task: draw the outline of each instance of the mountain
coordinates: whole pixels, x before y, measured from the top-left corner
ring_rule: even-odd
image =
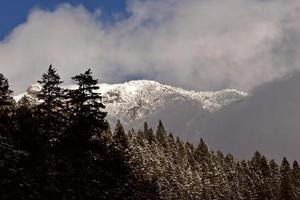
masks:
[[[157,82],[145,80],[132,81],[121,84],[99,84],[99,91],[102,95],[104,104],[108,113],[108,119],[113,126],[118,119],[121,120],[125,128],[143,128],[143,124],[146,120],[151,127],[156,127],[160,118],[163,121],[166,129],[175,135],[194,143],[197,143],[201,137],[214,149],[232,153],[240,158],[248,158],[257,150],[263,152],[267,156],[279,160],[286,156],[290,159],[300,159],[300,122],[300,93],[299,89],[300,81],[300,73],[292,73],[294,74],[262,85],[251,91],[251,95],[234,89],[229,89],[213,92],[204,92],[190,91],[179,88],[161,84]],[[21,101],[26,99],[32,102],[36,102],[36,95],[40,89],[39,84],[33,84],[28,88],[26,92],[15,97],[16,101]],[[72,90],[76,86],[64,86]]]
[[[168,130],[181,137],[190,141],[199,140],[200,136],[200,131],[198,126],[207,123],[207,118],[223,107],[242,100],[247,96],[247,93],[232,89],[228,89],[214,92],[204,92],[190,91],[179,88],[161,84],[157,82],[148,80],[137,80],[128,82],[121,84],[99,84],[99,91],[103,97],[103,102],[106,106],[109,121],[113,126],[119,118],[126,128],[142,128],[144,122],[147,121],[153,127],[157,126],[158,120],[162,119]],[[40,85],[36,84],[32,84],[28,88],[26,92],[14,97],[17,102],[25,100],[32,102],[37,102],[36,95],[41,89]],[[64,88],[73,89],[76,87],[71,85]]]

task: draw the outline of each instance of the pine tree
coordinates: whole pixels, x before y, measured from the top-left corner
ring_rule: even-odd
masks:
[[[299,165],[297,161],[295,161],[293,162],[292,175],[292,180],[295,191],[295,199],[300,199],[300,170]]]
[[[26,199],[26,190],[28,190],[30,186],[27,184],[30,184],[29,180],[23,180],[26,179],[23,170],[20,166],[20,160],[26,158],[26,153],[17,149],[13,142],[12,138],[8,135],[0,134],[0,199],[6,200],[21,199]]]
[[[4,75],[0,73],[0,108],[4,107],[2,106],[7,106],[12,104],[13,101],[12,94],[13,93],[12,90],[9,89],[9,85],[8,81],[4,76]]]
[[[60,79],[60,76],[58,75],[57,70],[50,65],[46,73],[42,74],[42,80],[38,81],[38,82],[42,87],[41,91],[36,95],[41,102],[37,107],[37,112],[40,119],[41,127],[41,132],[46,135],[51,143],[55,143],[62,134],[61,132],[64,127],[63,122],[64,121],[63,117],[64,107],[63,98],[65,97],[64,90],[59,86],[63,83]]]
[[[256,168],[258,169],[257,174],[259,176],[258,180],[257,189],[257,199],[260,200],[274,199],[274,195],[272,193],[272,188],[270,184],[271,172],[267,159],[266,160],[265,156],[261,156],[260,158],[261,159],[256,162],[259,162],[255,164],[257,165]]]
[[[208,147],[202,138],[201,138],[197,148],[195,150],[195,160],[199,162],[200,163],[208,163],[209,159],[210,156]]]
[[[273,160],[271,160],[269,164],[271,173],[270,183],[271,187],[271,192],[273,196],[274,199],[278,199],[279,198],[280,184],[280,173],[278,164]]]
[[[156,136],[145,121],[143,131],[136,131],[132,129],[127,135],[120,121],[116,123],[115,132],[111,132],[105,118],[106,114],[101,99],[101,95],[97,93],[98,88],[90,70],[72,78],[78,83],[78,88],[67,92],[68,96],[60,87],[61,82],[59,76],[51,65],[39,82],[42,86],[37,105],[31,104],[25,99],[16,106],[12,97],[12,92],[9,88],[7,79],[0,75],[0,199],[8,200],[21,199],[105,199],[135,200],[142,199],[150,200],[167,199],[244,200],[300,200],[300,170],[298,164],[295,160],[291,169],[289,162],[284,157],[280,169],[274,160],[269,161],[260,152],[256,152],[250,161],[239,161],[231,154],[225,155],[221,152],[210,151],[202,138],[196,147],[191,143],[182,141],[178,136],[175,141],[172,134],[167,135],[163,123],[159,121]],[[50,140],[56,140],[55,144]]]
[[[71,78],[77,83],[78,88],[74,90],[69,90],[70,96],[69,108],[70,120],[70,127],[68,128],[70,133],[66,134],[65,139],[69,146],[72,150],[74,155],[77,154],[74,152],[83,152],[89,149],[90,138],[96,133],[102,132],[106,130],[107,124],[105,118],[107,113],[103,111],[105,107],[102,102],[101,94],[95,91],[99,89],[98,85],[97,87],[98,80],[93,78],[91,70],[89,68],[85,73],[77,75]]]
[[[159,120],[159,124],[157,128],[156,137],[157,141],[165,148],[167,148],[167,144],[166,133],[164,126],[161,120]]]
[[[25,196],[31,191],[25,191],[30,189],[30,180],[26,179],[21,161],[27,158],[27,153],[21,150],[17,147],[16,142],[14,136],[16,136],[15,110],[14,101],[12,96],[13,92],[9,88],[8,80],[0,73],[0,199],[8,200],[19,199],[25,199],[30,196]]]
[[[4,75],[0,73],[0,134],[3,134],[9,132],[10,129],[13,129],[13,126],[11,118],[12,118],[13,113],[14,101],[12,96],[13,92],[9,89],[9,85],[8,81],[4,76]]]
[[[281,165],[280,170],[281,177],[280,194],[280,199],[283,200],[293,200],[294,198],[294,193],[291,176],[291,170],[290,165],[287,159],[285,158],[284,158]]]
[[[156,139],[153,133],[153,131],[151,127],[150,129],[147,122],[144,122],[144,130],[143,132],[146,137],[147,141],[148,139],[149,144],[155,143],[156,141]]]
[[[118,120],[116,126],[115,131],[115,135],[114,133],[113,138],[117,145],[120,149],[128,151],[129,145],[128,139],[123,127],[120,121],[121,120]]]
[[[77,118],[84,118],[86,123],[88,122],[87,126],[88,125],[92,127],[102,128],[102,129],[106,128],[105,120],[106,114],[103,110],[105,107],[102,102],[101,94],[96,92],[99,88],[99,86],[97,86],[98,80],[93,78],[91,70],[89,69],[84,73],[71,78],[77,83],[78,89],[71,91],[71,101],[74,108],[74,112]]]
[[[60,80],[60,76],[58,75],[57,70],[50,65],[47,72],[42,75],[42,80],[38,81],[39,84],[41,84],[42,88],[40,92],[38,93],[37,97],[44,102],[41,103],[42,106],[39,108],[46,111],[48,115],[52,112],[53,112],[61,106],[61,103],[60,98],[61,100],[63,94],[62,90],[60,86],[63,82]]]
[[[122,158],[118,150],[105,143],[110,142],[111,138],[107,136],[107,129],[108,125],[105,119],[107,113],[102,110],[106,107],[102,103],[102,98],[100,94],[95,91],[100,88],[97,86],[98,80],[93,78],[91,70],[87,70],[85,73],[77,75],[72,78],[77,84],[78,88],[74,90],[70,90],[69,93],[67,112],[69,116],[67,123],[67,128],[62,138],[62,142],[60,146],[60,155],[61,165],[59,169],[61,184],[68,188],[68,192],[65,198],[70,198],[73,196],[80,199],[90,199],[96,196],[103,199],[104,192],[108,190],[110,180],[105,175],[110,172],[109,168],[105,166],[103,160],[107,160],[107,164],[111,164],[110,159],[114,160],[114,156]]]

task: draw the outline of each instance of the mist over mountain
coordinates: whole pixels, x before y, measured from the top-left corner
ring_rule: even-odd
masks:
[[[264,152],[268,156],[275,159],[280,159],[285,156],[291,159],[300,159],[299,153],[300,149],[298,142],[300,139],[300,125],[299,121],[300,117],[300,95],[298,87],[300,83],[300,72],[268,83],[256,88],[249,94],[236,90],[230,89],[213,92],[200,92],[183,90],[183,89],[161,84],[157,82],[144,80],[127,82],[122,84],[100,84],[99,92],[103,95],[103,101],[108,112],[108,119],[113,127],[119,118],[127,130],[132,128],[143,129],[143,124],[146,120],[151,127],[156,127],[159,119],[163,121],[168,131],[188,142],[198,143],[200,138],[204,138],[211,147],[225,152],[232,153],[241,158],[248,158],[257,150]],[[35,84],[29,87],[26,93],[16,96],[15,99],[19,100],[24,96],[29,99],[34,100],[35,93],[39,91],[39,86]],[[75,86],[64,86],[71,89]]]
[[[273,160],[269,160],[257,150],[248,160],[238,160],[234,155],[215,150],[214,146],[209,148],[203,139],[189,143],[169,133],[160,119],[155,133],[146,122],[141,130],[132,124],[151,117],[167,117],[175,127],[183,126],[185,140],[202,135],[203,130],[194,135],[186,131],[191,126],[198,131],[197,127],[218,118],[223,111],[247,102],[247,94],[236,90],[230,89],[214,92],[202,92],[188,91],[152,81],[133,81],[118,85],[97,84],[97,80],[93,78],[91,70],[72,77],[77,85],[61,86],[62,81],[54,68],[50,66],[47,73],[42,75],[42,80],[28,88],[26,92],[13,98],[6,78],[0,73],[1,104],[0,115],[1,136],[0,141],[1,162],[0,169],[3,179],[0,194],[5,199],[44,199],[97,199],[146,199],[150,200],[173,199],[233,199],[242,200],[247,199],[298,200],[300,196],[300,167],[296,160],[291,164],[284,156],[280,165]],[[113,131],[106,121],[107,110],[110,114],[108,121],[121,116],[128,126],[132,123],[130,130],[126,132],[118,119]],[[105,112],[103,102],[107,105]],[[218,139],[223,140],[219,135]]]
[[[255,149],[263,152],[268,156],[272,158],[279,159],[284,155],[291,159],[300,159],[300,148],[299,144],[300,138],[300,92],[299,88],[300,82],[300,72],[267,83],[258,87],[243,101],[238,104],[230,105],[222,109],[214,115],[211,118],[202,130],[201,134],[212,147],[228,152],[232,152],[239,157],[249,157]]]
[[[300,89],[300,0],[228,0],[224,3],[217,0],[65,0],[23,1],[1,1],[0,15],[0,200],[36,200],[103,199],[118,200],[300,200]]]
[[[199,134],[199,128],[205,124],[209,116],[214,115],[215,112],[225,106],[236,103],[246,98],[248,94],[234,89],[228,89],[214,92],[210,91],[202,92],[190,91],[179,88],[161,84],[155,81],[143,80],[132,81],[121,84],[99,84],[99,91],[103,97],[103,102],[106,106],[108,114],[108,120],[113,127],[119,119],[127,130],[134,128],[142,128],[145,120],[153,127],[157,127],[158,120],[162,120],[170,132],[171,132],[185,140],[194,141],[198,142],[201,136]],[[16,101],[23,101],[25,98],[33,103],[37,102],[37,95],[41,88],[39,84],[33,84],[28,87],[26,92],[14,97]],[[77,86],[70,85],[63,87],[74,90]]]

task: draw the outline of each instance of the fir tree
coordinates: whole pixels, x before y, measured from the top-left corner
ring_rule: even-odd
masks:
[[[129,144],[128,139],[123,127],[120,121],[118,120],[116,125],[115,132],[115,133],[113,137],[114,140],[118,146],[118,148],[122,149],[123,150],[127,150],[128,152]]]
[[[294,198],[294,193],[291,176],[291,170],[290,165],[287,159],[285,158],[284,158],[281,165],[280,170],[281,177],[280,194],[280,199],[283,200],[293,200]]]
[[[93,78],[91,70],[89,69],[84,73],[71,78],[77,83],[78,88],[72,91],[71,92],[71,102],[74,109],[74,114],[78,119],[83,118],[85,119],[84,122],[87,123],[86,125],[91,127],[104,129],[106,127],[105,120],[106,114],[103,110],[105,107],[102,102],[102,98],[100,94],[95,91],[99,89],[99,86],[97,86],[98,80]]]
[[[99,89],[98,85],[97,87],[98,80],[93,78],[91,70],[89,68],[85,73],[77,75],[72,78],[77,84],[78,88],[74,90],[69,91],[70,95],[69,110],[70,116],[70,123],[69,132],[65,137],[65,142],[67,142],[69,146],[72,150],[74,155],[77,154],[74,152],[83,152],[89,149],[90,138],[97,132],[102,132],[106,130],[107,126],[106,119],[105,121],[106,114],[103,110],[105,107],[102,102],[102,98],[100,94],[95,91]]]
[[[26,192],[29,188],[29,181],[24,181],[25,177],[22,168],[20,168],[20,160],[26,157],[26,153],[17,149],[13,142],[11,137],[0,134],[0,199],[7,200],[22,199],[26,199]]]
[[[37,96],[40,100],[44,101],[40,104],[40,109],[42,109],[46,111],[48,115],[52,112],[53,112],[61,106],[61,103],[60,98],[61,100],[63,94],[62,90],[60,86],[63,82],[60,80],[60,76],[58,75],[57,70],[50,65],[47,72],[42,75],[42,80],[38,81],[39,84],[41,84],[42,88],[40,92],[39,92]]]
[[[292,175],[292,180],[295,191],[295,199],[300,199],[300,170],[299,165],[297,161],[295,161],[293,162]]]
[[[165,148],[167,148],[166,132],[163,124],[161,120],[159,120],[159,124],[157,128],[156,137],[157,141]]]
[[[132,129],[127,135],[120,121],[116,125],[115,132],[111,132],[105,118],[106,114],[101,99],[101,95],[97,93],[97,81],[93,78],[90,70],[72,78],[78,83],[78,89],[68,91],[68,97],[60,87],[61,82],[59,76],[51,65],[39,82],[42,86],[37,104],[32,104],[24,98],[16,107],[7,80],[0,74],[0,198],[5,200],[24,199],[108,199],[134,200],[143,199],[149,200],[168,199],[231,200],[295,200],[300,198],[300,170],[298,164],[295,160],[291,169],[289,162],[284,157],[280,169],[274,160],[269,161],[260,152],[256,152],[250,161],[239,161],[231,154],[225,155],[221,152],[210,151],[202,138],[196,147],[190,142],[185,143],[178,137],[174,138],[172,134],[166,135],[166,131],[161,120],[158,126],[156,136],[146,122],[143,131],[136,131]],[[51,142],[55,137],[56,143]]]
[[[146,138],[150,144],[155,143],[156,141],[156,139],[153,132],[152,128],[149,128],[148,123],[146,122],[144,122],[144,129],[143,133],[145,134]]]
[[[272,194],[274,199],[278,199],[279,198],[280,184],[280,173],[278,164],[273,160],[271,160],[269,164],[271,172],[270,184],[271,186],[271,194]]]
[[[13,129],[12,119],[13,111],[14,101],[12,97],[13,92],[9,89],[9,85],[8,81],[4,76],[4,75],[0,73],[0,134],[4,134],[9,132],[10,129]]]
[[[209,159],[209,152],[208,147],[202,138],[201,138],[197,148],[195,150],[195,157],[196,161],[198,161],[200,163],[208,163]]]
[[[41,128],[41,132],[45,132],[49,140],[49,142],[53,143],[57,141],[62,133],[61,132],[64,127],[63,122],[64,121],[63,116],[64,107],[63,98],[65,98],[64,90],[60,86],[63,82],[61,81],[59,76],[55,68],[50,65],[46,73],[42,74],[42,80],[38,81],[38,82],[42,87],[41,91],[37,94],[38,99],[42,101],[37,107],[37,113],[40,118]]]
[[[12,95],[13,93],[9,88],[8,80],[0,73],[0,199],[8,200],[19,199],[25,199],[29,197],[25,194],[30,192],[31,188],[30,184],[30,180],[25,178],[24,171],[24,167],[21,161],[27,158],[27,153],[21,150],[16,144],[16,130],[17,126],[15,122],[16,122],[14,102]]]
[[[12,94],[13,94],[12,90],[9,89],[9,86],[8,81],[4,76],[4,75],[0,73],[0,108],[3,108],[5,106],[11,105],[13,101]]]

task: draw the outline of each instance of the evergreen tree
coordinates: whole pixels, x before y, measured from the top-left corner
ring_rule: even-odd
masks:
[[[271,160],[269,164],[271,172],[270,184],[271,186],[271,192],[273,196],[274,199],[278,199],[279,198],[280,184],[280,173],[278,164],[273,160]]]
[[[70,94],[69,111],[70,118],[69,123],[70,125],[64,138],[65,146],[66,147],[68,146],[69,151],[76,156],[76,152],[78,153],[82,153],[90,149],[90,139],[97,133],[102,132],[106,130],[107,126],[106,119],[105,121],[106,114],[103,110],[105,107],[102,102],[102,98],[100,94],[95,91],[99,89],[98,85],[97,87],[98,80],[93,78],[91,70],[89,68],[85,73],[77,75],[72,78],[77,84],[78,88],[74,90],[69,91]]]
[[[63,115],[64,109],[64,105],[63,98],[65,98],[64,90],[60,86],[63,82],[61,81],[56,69],[55,69],[50,65],[47,72],[42,75],[42,80],[38,81],[38,82],[42,87],[41,91],[36,95],[41,102],[37,107],[38,116],[40,117],[40,124],[41,132],[45,132],[42,134],[46,134],[49,140],[49,142],[53,143],[57,141],[62,133],[61,132],[65,125],[63,125],[64,121]]]
[[[300,199],[300,170],[299,165],[297,161],[295,161],[293,162],[292,175],[292,180],[295,191],[295,199]]]
[[[28,199],[32,198],[33,193],[31,180],[26,177],[24,171],[23,160],[27,159],[27,152],[21,150],[16,144],[16,131],[17,127],[15,113],[15,104],[12,96],[13,92],[9,88],[8,80],[0,73],[0,199],[8,200],[21,199]]]
[[[68,116],[66,125],[67,127],[63,135],[59,149],[57,168],[61,184],[65,186],[69,192],[65,194],[67,199],[72,197],[88,199],[101,194],[100,188],[103,187],[100,176],[104,174],[100,170],[99,163],[103,163],[94,158],[104,157],[102,156],[107,154],[106,148],[106,144],[102,142],[103,137],[106,133],[107,125],[105,118],[106,112],[102,111],[105,107],[102,103],[102,96],[94,90],[100,89],[97,85],[98,81],[93,78],[91,70],[87,70],[85,73],[77,75],[72,78],[77,84],[78,88],[74,90],[70,90],[67,110]],[[99,167],[99,171],[95,170]]]
[[[4,76],[4,75],[0,73],[0,134],[8,134],[9,130],[14,128],[13,127],[13,126],[11,118],[12,118],[13,112],[14,101],[12,97],[13,92],[9,89],[9,85],[8,81]]]
[[[60,80],[60,76],[58,75],[57,70],[50,65],[47,72],[42,75],[42,80],[38,81],[39,84],[41,84],[42,88],[40,92],[39,92],[37,96],[40,100],[44,101],[40,104],[39,108],[44,110],[48,113],[46,114],[49,115],[61,106],[61,102],[60,99],[62,98],[63,94],[62,90],[60,86],[63,82]]]
[[[291,176],[291,170],[290,165],[287,159],[285,158],[284,158],[281,165],[280,170],[281,177],[280,194],[280,200],[293,200],[294,198],[294,193]]]
[[[71,103],[73,107],[74,116],[76,120],[84,120],[80,122],[87,126],[85,127],[96,128],[103,130],[108,127],[105,122],[105,118],[107,113],[103,111],[105,107],[102,102],[101,94],[96,92],[100,88],[97,86],[98,80],[93,78],[91,70],[89,68],[85,73],[71,77],[77,84],[78,88],[74,90],[70,91],[71,95]]]
[[[157,128],[156,137],[157,141],[165,148],[167,148],[166,132],[163,124],[161,120],[159,120],[159,124]]]
[[[115,130],[115,135],[114,133],[113,138],[116,143],[120,149],[128,151],[129,145],[128,139],[123,127],[120,121],[118,119]]]
[[[153,142],[156,142],[156,139],[153,133],[153,131],[151,127],[150,129],[147,122],[144,122],[144,129],[143,133],[145,134],[146,138],[151,145]]]
[[[51,65],[39,82],[42,86],[42,90],[38,95],[39,100],[34,104],[24,98],[16,106],[7,79],[0,73],[0,198],[5,200],[24,199],[106,199],[134,200],[143,199],[149,200],[174,199],[189,200],[193,199],[206,200],[295,200],[300,199],[300,171],[298,163],[294,161],[292,168],[285,157],[282,162],[280,168],[274,160],[269,161],[260,152],[256,152],[250,161],[239,161],[231,154],[225,155],[221,152],[210,151],[202,138],[196,148],[192,143],[184,142],[178,137],[174,138],[172,134],[167,135],[162,122],[159,121],[156,136],[145,121],[143,131],[136,131],[132,129],[127,135],[120,121],[117,122],[114,133],[110,130],[105,118],[106,114],[98,90],[97,81],[93,78],[90,70],[73,78],[79,86],[75,90],[63,91],[60,87],[61,82],[59,76]]]
[[[4,75],[0,73],[0,106],[1,108],[5,106],[11,105],[13,101],[12,94],[13,93],[12,90],[9,89],[9,85],[8,81],[4,76]]]
[[[202,138],[201,138],[197,148],[195,150],[195,156],[194,154],[196,161],[198,161],[200,163],[207,163],[209,162],[209,158],[210,156],[208,147]]]
[[[14,140],[17,148],[25,152],[26,152],[26,157],[23,158],[20,163],[26,174],[28,174],[28,179],[30,180],[33,190],[31,194],[28,194],[34,199],[41,198],[45,191],[45,189],[51,184],[44,184],[48,179],[47,171],[51,168],[51,166],[47,159],[47,155],[49,154],[49,139],[47,135],[40,129],[41,122],[39,117],[36,117],[35,112],[32,108],[28,107],[25,105],[20,105],[16,110],[16,115],[14,119],[16,124],[16,129],[14,135]]]
[[[20,160],[26,157],[26,153],[17,149],[9,135],[0,134],[0,199],[6,200],[23,199],[29,198],[26,196],[27,190],[30,190],[30,184],[29,180],[25,180],[25,176],[23,170],[20,166]]]

